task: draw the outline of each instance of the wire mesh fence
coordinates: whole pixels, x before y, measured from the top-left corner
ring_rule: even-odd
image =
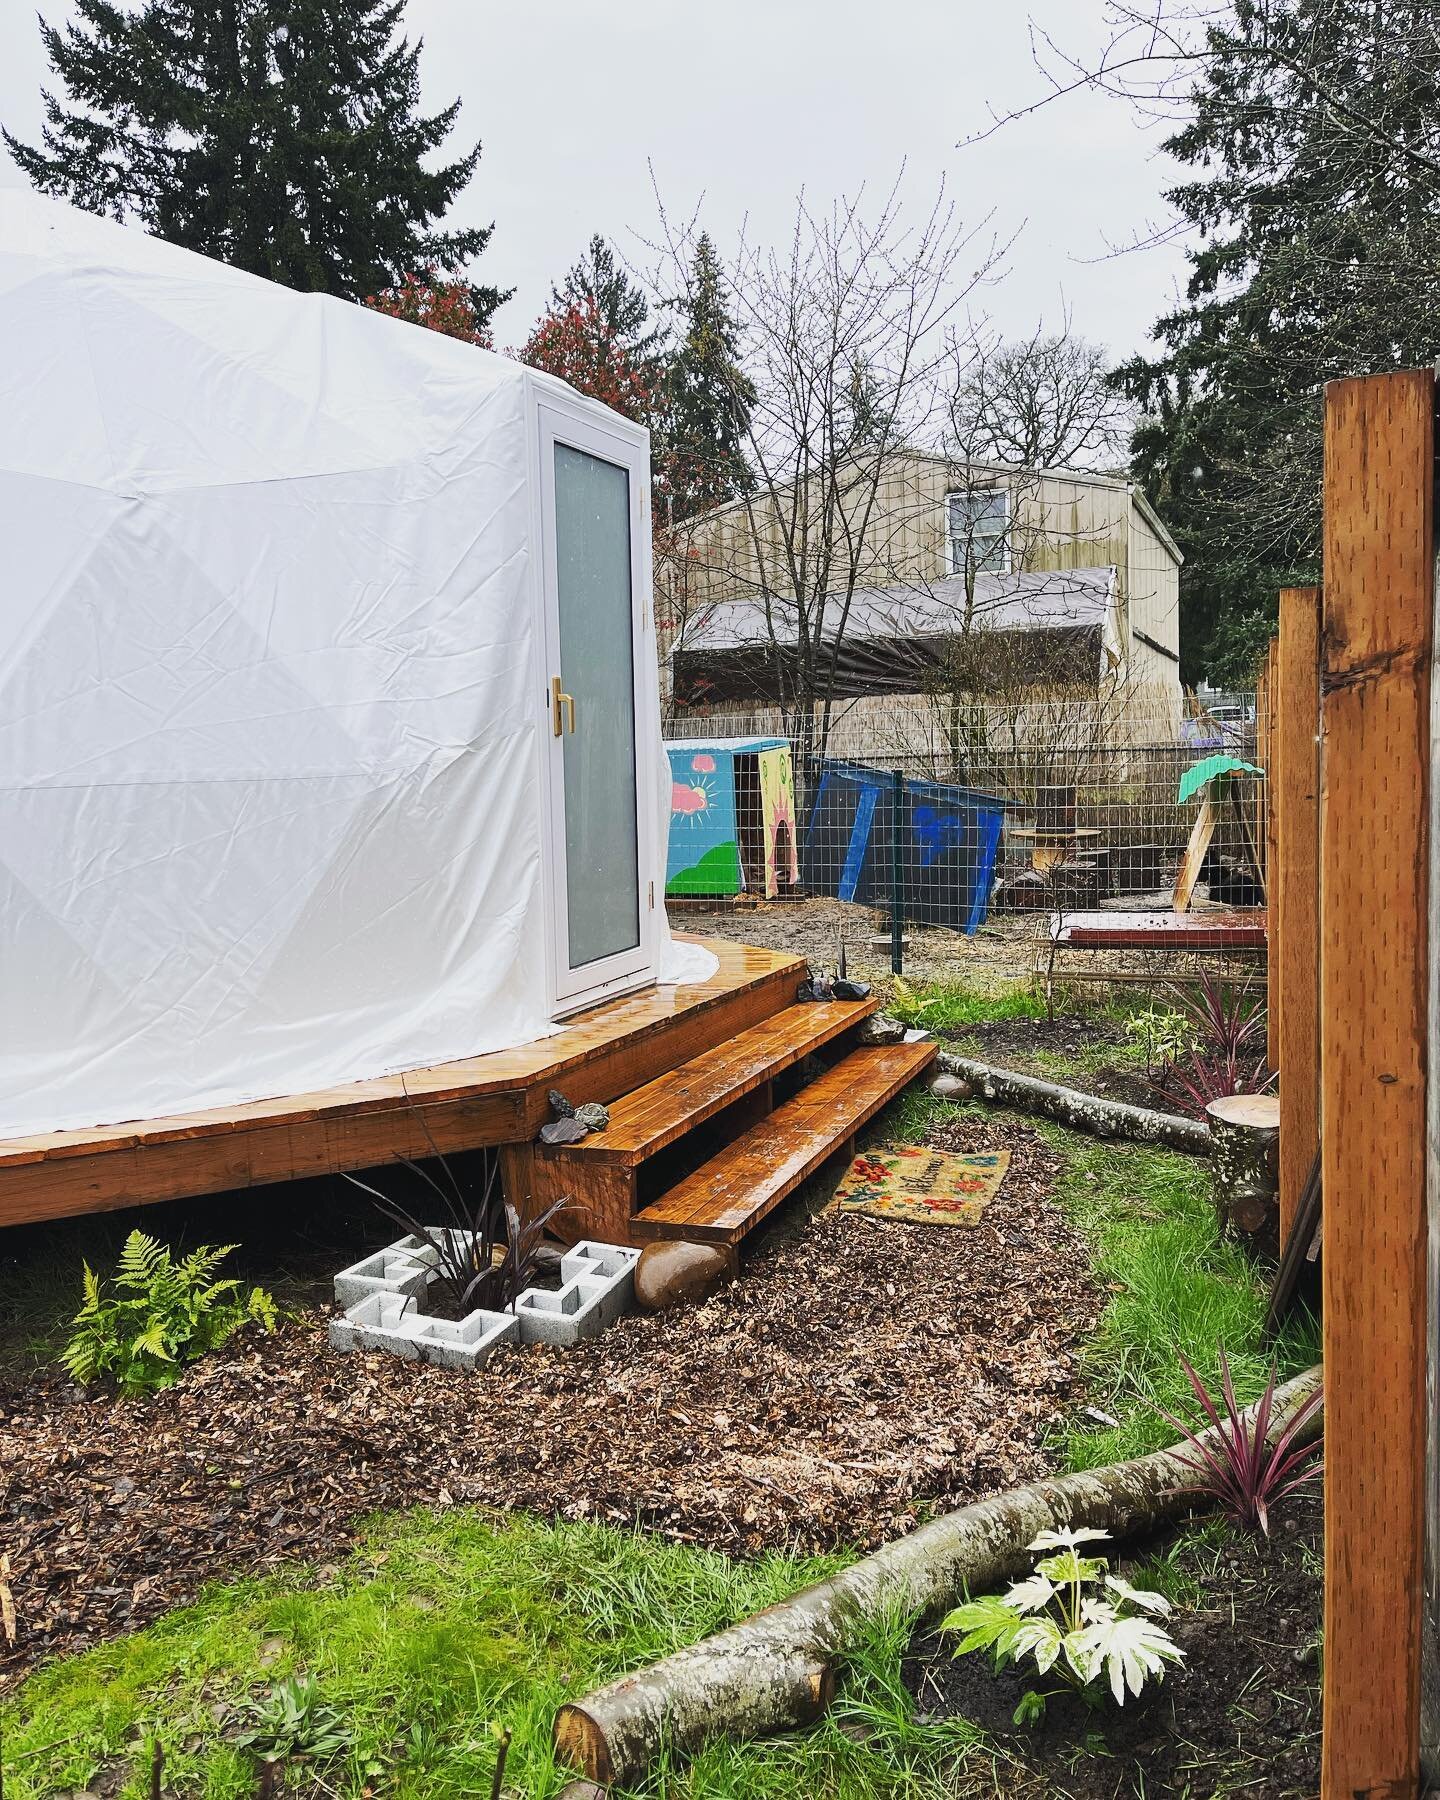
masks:
[[[843,954],[849,967],[929,978],[1037,974],[1052,980],[1162,981],[1214,965],[1211,954],[1174,931],[1176,889],[1188,862],[1193,913],[1216,925],[1219,911],[1247,913],[1264,905],[1263,781],[1246,776],[1215,781],[1181,800],[1182,777],[1216,755],[1257,763],[1266,723],[1254,695],[1235,695],[1207,710],[1192,703],[1177,712],[1063,696],[1001,708],[894,697],[853,703],[806,731],[779,709],[672,712],[666,724],[673,798],[666,901],[678,926],[794,949],[832,967]],[[1227,975],[1254,973],[1242,932],[1213,945]],[[1207,802],[1206,842],[1198,845],[1196,823]],[[1103,941],[1076,944],[1077,929]],[[1143,942],[1105,942],[1128,932]]]

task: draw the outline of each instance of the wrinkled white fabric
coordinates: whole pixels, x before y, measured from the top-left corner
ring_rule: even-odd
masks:
[[[514,1045],[548,1031],[534,647],[539,624],[529,449],[531,373],[511,361],[332,299],[292,292],[31,194],[0,195],[0,1134],[89,1126],[299,1092]],[[660,973],[693,980],[696,965],[682,957]]]

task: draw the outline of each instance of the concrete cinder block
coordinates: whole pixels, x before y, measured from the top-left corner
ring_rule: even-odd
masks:
[[[458,1321],[447,1321],[417,1311],[412,1297],[399,1294],[373,1293],[349,1307],[344,1315],[329,1322],[329,1342],[339,1351],[362,1349],[382,1350],[411,1360],[421,1359],[456,1369],[480,1368],[498,1344],[519,1338],[519,1323],[514,1314],[477,1309]]]
[[[640,1251],[626,1247],[583,1241],[562,1257],[560,1288],[553,1290],[529,1288],[515,1302],[522,1343],[543,1343],[563,1347],[594,1336],[633,1305],[635,1267]]]
[[[330,1322],[329,1341],[336,1350],[378,1349],[413,1360],[421,1358],[453,1368],[480,1368],[497,1343],[515,1340],[565,1346],[596,1335],[633,1304],[635,1266],[641,1252],[627,1247],[584,1241],[562,1255],[559,1289],[527,1289],[518,1297],[513,1312],[499,1313],[478,1309],[459,1321],[442,1320],[422,1311],[424,1297],[437,1271],[438,1255],[422,1238],[410,1235],[341,1272],[335,1279],[335,1296],[345,1313]]]
[[[336,1275],[334,1285],[335,1304],[347,1308],[375,1294],[401,1294],[420,1300],[426,1292],[438,1259],[434,1251],[416,1237],[407,1237],[365,1258]]]

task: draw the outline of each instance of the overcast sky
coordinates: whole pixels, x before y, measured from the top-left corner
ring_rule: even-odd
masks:
[[[1068,303],[1075,329],[1119,356],[1139,347],[1183,274],[1178,246],[1107,258],[1105,247],[1165,218],[1161,191],[1174,174],[1156,141],[1117,104],[1088,96],[1067,100],[979,145],[956,146],[987,119],[986,109],[1024,103],[1042,90],[1030,56],[1026,9],[1005,0],[732,0],[710,7],[687,0],[530,0],[506,5],[473,0],[408,0],[408,27],[425,38],[422,75],[427,108],[463,98],[457,146],[484,141],[478,177],[454,215],[460,222],[495,222],[496,232],[475,276],[518,291],[495,318],[499,342],[520,343],[554,282],[597,229],[633,258],[644,257],[634,234],[654,231],[651,163],[670,212],[685,217],[702,198],[701,218],[718,239],[729,242],[747,214],[752,239],[784,239],[800,187],[817,203],[865,184],[879,196],[906,161],[908,193],[923,208],[943,175],[967,222],[992,212],[1003,236],[1020,229],[1006,278],[983,301],[994,323],[1012,337],[1059,318]],[[0,0],[0,121],[23,138],[37,133],[45,68],[30,0]],[[1097,27],[1101,0],[1033,0],[1029,14],[1069,44]],[[57,24],[72,14],[68,0],[39,0],[45,16]],[[20,172],[0,153],[0,186],[21,184]]]

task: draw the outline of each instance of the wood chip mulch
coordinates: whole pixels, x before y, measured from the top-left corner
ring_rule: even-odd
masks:
[[[1050,1199],[1056,1159],[1025,1126],[959,1121],[932,1130],[938,1148],[1013,1150],[1007,1182],[976,1229],[889,1224],[835,1211],[782,1217],[747,1259],[741,1279],[699,1308],[623,1319],[598,1340],[571,1350],[503,1350],[476,1376],[378,1355],[342,1357],[327,1349],[323,1317],[296,1319],[269,1337],[239,1337],[160,1396],[128,1403],[77,1389],[56,1373],[0,1395],[0,1551],[7,1553],[17,1624],[13,1647],[0,1640],[0,1686],[41,1660],[121,1634],[194,1597],[203,1584],[303,1561],[322,1566],[342,1556],[359,1520],[374,1509],[465,1503],[632,1526],[739,1555],[775,1548],[873,1547],[932,1512],[1045,1472],[1047,1433],[1081,1399],[1076,1351],[1100,1312],[1084,1245]]]

